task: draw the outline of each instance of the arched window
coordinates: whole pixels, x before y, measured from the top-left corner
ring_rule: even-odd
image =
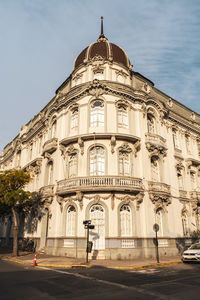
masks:
[[[120,151],[119,152],[119,174],[125,176],[131,175],[130,174],[130,154],[128,153],[124,153]]]
[[[78,108],[76,108],[72,110],[71,113],[71,129],[74,129],[78,127]]]
[[[179,190],[183,190],[183,176],[181,171],[179,171],[181,170],[177,171],[178,182]]]
[[[77,153],[75,153],[69,156],[69,177],[76,177],[77,175],[77,168],[78,164],[76,163],[78,163],[77,158]]]
[[[57,124],[56,120],[55,120],[52,125],[51,129],[50,138],[54,138],[56,135],[56,130]]]
[[[76,210],[74,206],[72,205],[70,205],[67,210],[66,221],[66,236],[75,236],[76,224]]]
[[[132,236],[132,222],[131,209],[129,205],[125,204],[121,206],[120,211],[120,220],[121,236],[123,237],[127,237]]]
[[[160,171],[159,160],[158,158],[153,156],[152,158],[151,156],[151,180],[155,182],[161,181],[160,180]]]
[[[90,158],[89,156],[90,162],[90,176],[103,175],[105,175],[105,152],[104,148],[99,146],[94,146],[96,147],[91,148],[90,153]]]
[[[196,173],[192,171],[190,173],[191,190],[195,190],[196,186]]]
[[[148,133],[155,133],[157,132],[156,127],[156,122],[155,118],[151,113],[147,113],[147,125]]]
[[[124,128],[128,128],[128,111],[127,107],[123,105],[119,105],[118,108],[118,126]]]
[[[96,100],[91,103],[90,112],[90,127],[100,127],[104,126],[104,102],[100,100]]]
[[[51,161],[50,160],[47,164],[46,168],[45,181],[45,185],[52,185],[53,183],[53,162]]]
[[[90,217],[92,225],[95,225],[94,230],[90,231],[90,239],[93,243],[94,245],[93,249],[96,250],[100,250],[105,249],[105,211],[102,205],[98,204],[96,204],[92,206],[90,210]]]

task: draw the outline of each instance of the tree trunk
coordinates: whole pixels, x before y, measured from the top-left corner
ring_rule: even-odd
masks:
[[[18,229],[19,229],[18,225],[18,221],[17,214],[13,206],[12,211],[14,221],[13,234],[13,256],[18,256]]]

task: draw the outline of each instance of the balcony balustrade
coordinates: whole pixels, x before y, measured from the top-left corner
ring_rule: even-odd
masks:
[[[67,194],[71,193],[75,191],[95,191],[93,190],[106,191],[110,190],[115,191],[138,191],[143,190],[142,181],[141,179],[132,177],[120,176],[97,176],[93,177],[79,177],[62,180],[58,182],[57,187],[57,194],[61,195],[63,194]]]

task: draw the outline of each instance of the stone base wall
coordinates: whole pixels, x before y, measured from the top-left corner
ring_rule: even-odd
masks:
[[[136,238],[134,239],[106,239],[106,246],[104,250],[93,250],[91,254],[89,254],[89,259],[102,259],[123,260],[127,260],[141,258],[156,258],[156,251],[155,240],[152,238]],[[45,253],[53,255],[70,257],[77,258],[85,258],[86,254],[86,239],[82,238],[74,238],[70,239],[62,238],[48,238],[45,249]],[[186,248],[194,242],[196,242],[191,239],[187,238],[158,238],[159,247],[159,254],[160,258],[168,256],[175,256],[182,253]]]

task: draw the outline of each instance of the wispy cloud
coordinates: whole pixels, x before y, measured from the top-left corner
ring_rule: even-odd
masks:
[[[196,0],[165,0],[161,1],[155,0],[148,1],[144,0],[128,0],[124,1],[118,0],[33,0],[9,0],[0,2],[0,48],[1,66],[0,71],[1,93],[0,144],[0,150],[17,134],[22,124],[28,122],[54,95],[56,89],[72,71],[74,59],[81,51],[85,47],[97,38],[100,30],[100,16],[103,15],[105,19],[104,25],[106,36],[113,42],[124,48],[136,70],[153,81],[156,87],[196,111],[200,111],[199,99],[200,89],[200,2]]]

